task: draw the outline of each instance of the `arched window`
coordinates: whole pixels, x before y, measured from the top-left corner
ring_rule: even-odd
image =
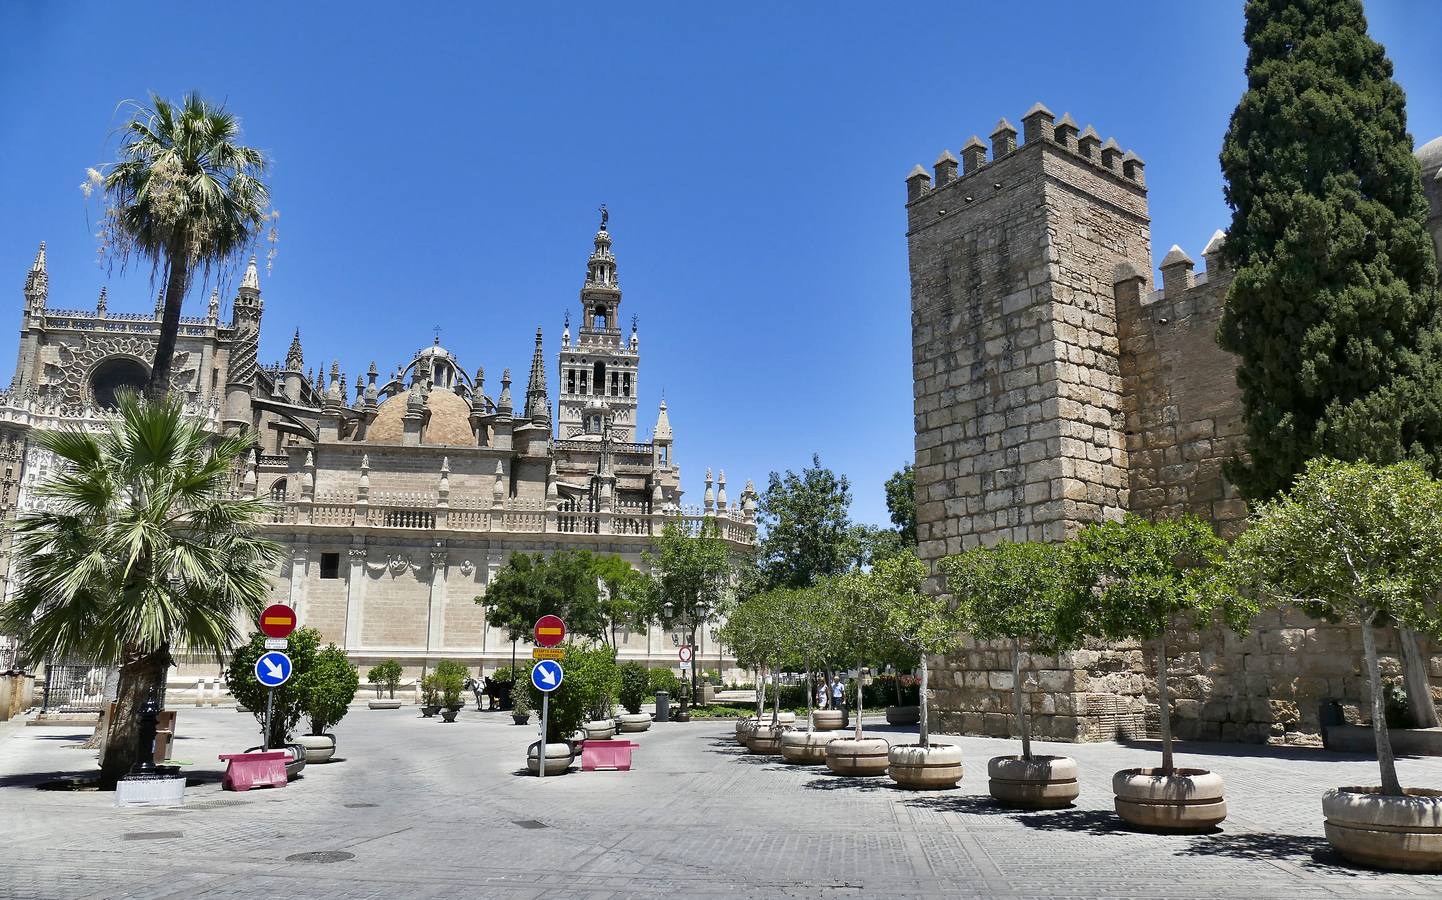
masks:
[[[126,389],[138,392],[143,392],[149,380],[149,371],[145,365],[137,360],[125,357],[115,357],[102,361],[92,372],[90,380],[92,392],[98,406],[104,409],[112,409],[116,407],[116,393]]]
[[[595,395],[604,395],[605,391],[605,380],[606,368],[604,363],[599,361],[594,364],[594,377],[593,386]]]
[[[285,502],[287,493],[287,481],[284,477],[276,480],[272,485],[270,489],[270,497],[272,502],[279,503]]]
[[[593,329],[603,329],[609,326],[606,307],[599,303],[594,309],[593,320]]]

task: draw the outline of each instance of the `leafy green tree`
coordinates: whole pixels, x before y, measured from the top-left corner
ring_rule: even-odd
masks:
[[[601,614],[607,625],[607,636],[612,647],[618,648],[617,629],[645,629],[650,612],[656,607],[657,584],[650,577],[638,571],[619,555],[609,554],[593,557],[593,569],[603,588],[598,600]]]
[[[305,711],[302,679],[314,668],[321,637],[320,632],[313,628],[305,627],[294,630],[289,637],[286,652],[292,663],[292,676],[274,691],[270,699],[271,723],[267,745],[273,748],[282,747],[289,742]],[[264,737],[268,688],[260,683],[254,672],[256,662],[266,652],[264,635],[256,632],[232,651],[224,673],[229,690],[239,703],[253,714]]]
[[[468,666],[458,661],[443,659],[437,663],[434,671],[435,689],[440,694],[441,704],[450,709],[456,709],[463,705],[461,698],[469,672]]]
[[[367,682],[376,687],[378,697],[382,686],[388,690],[388,696],[394,700],[395,689],[399,684],[402,674],[402,666],[397,660],[388,660],[371,668],[367,675]]]
[[[848,568],[864,569],[870,567],[879,559],[900,553],[914,552],[914,544],[906,544],[900,532],[894,529],[884,528],[863,524],[853,524],[848,530],[846,554]]]
[[[826,580],[820,586],[832,605],[835,616],[835,633],[839,646],[843,648],[843,658],[856,665],[858,670],[895,653],[896,643],[888,626],[886,607],[876,601],[875,590],[868,573],[853,571]],[[862,737],[862,698],[861,683],[859,679],[856,685],[856,736],[859,741]]]
[[[1442,310],[1432,243],[1425,224],[1428,209],[1406,124],[1405,99],[1382,46],[1368,36],[1361,0],[1250,0],[1246,7],[1247,89],[1233,114],[1220,157],[1233,218],[1223,251],[1236,268],[1219,334],[1223,347],[1238,354],[1248,458],[1233,461],[1226,472],[1250,500],[1266,499],[1287,488],[1309,459],[1319,456],[1384,463],[1413,458],[1437,475],[1442,468]]]
[[[135,257],[145,260],[164,278],[164,311],[147,393],[154,400],[171,389],[171,371],[183,300],[198,270],[208,277],[212,269],[239,265],[245,253],[251,252],[267,226],[269,195],[263,179],[268,163],[261,150],[239,144],[241,126],[235,115],[191,92],[178,105],[152,93],[150,108],[132,103],[132,118],[123,126],[117,161],[92,170],[84,187],[88,195],[98,186],[104,209],[101,228],[102,252],[124,264]]]
[[[696,630],[723,616],[730,598],[730,586],[735,569],[730,550],[713,521],[707,521],[695,535],[675,524],[667,525],[657,542],[656,553],[647,555],[647,561],[656,573],[655,588],[646,594],[651,605],[646,617],[668,628],[678,626],[686,628],[689,646],[696,647]],[[692,665],[690,682],[690,696],[696,696],[697,665]]]
[[[358,668],[350,662],[345,650],[332,643],[316,652],[309,670],[293,677],[298,682],[297,687],[300,698],[300,706],[304,716],[309,720],[310,734],[323,735],[344,718],[359,688]]]
[[[120,667],[116,714],[109,722],[101,756],[102,780],[113,783],[136,763],[139,710],[148,697],[159,694],[173,643],[223,656],[241,640],[235,622],[254,621],[266,599],[271,568],[280,556],[279,546],[256,535],[261,522],[269,520],[269,505],[254,499],[230,497],[228,486],[232,465],[254,442],[253,435],[241,432],[218,438],[195,421],[183,419],[178,400],[146,401],[122,391],[117,417],[98,435],[75,429],[32,433],[31,440],[63,464],[58,475],[35,489],[48,510],[21,516],[16,523],[13,551],[18,591],[0,610],[0,630],[21,637],[21,645],[38,658],[77,656]]]
[[[620,684],[616,698],[629,714],[639,714],[646,697],[649,683],[648,670],[642,662],[631,661],[620,665]]]
[[[609,626],[601,604],[594,556],[587,550],[560,550],[548,555],[513,552],[485,594],[475,598],[475,602],[486,607],[486,622],[492,627],[505,629],[510,640],[529,639],[535,621],[545,614],[557,615],[565,621],[569,632],[603,642],[609,634]]]
[[[913,547],[918,543],[917,518],[917,507],[915,491],[915,473],[911,463],[907,463],[885,482],[886,505],[892,522],[897,528],[901,540],[906,546]]]
[[[783,475],[772,472],[765,492],[759,502],[759,519],[763,532],[758,549],[758,568],[762,590],[780,587],[803,588],[820,578],[844,572],[849,566],[851,547],[849,509],[851,497],[848,479],[821,466],[819,455],[812,455],[812,465],[798,474],[789,470]]]
[[[792,640],[792,617],[796,591],[780,588],[746,597],[733,606],[721,631],[723,642],[733,650],[739,663],[779,674],[780,664],[794,647]],[[765,701],[764,682],[758,677],[757,692],[757,718],[761,717]],[[773,693],[773,726],[779,713],[779,681]]]
[[[1318,459],[1310,464],[1288,494],[1256,508],[1253,525],[1236,540],[1230,562],[1231,576],[1243,592],[1267,602],[1291,604],[1311,616],[1332,622],[1360,623],[1383,794],[1402,795],[1388,732],[1375,636],[1378,627],[1399,626],[1434,636],[1442,635],[1436,599],[1442,591],[1442,485],[1415,462],[1386,466]]]
[[[908,649],[919,659],[921,682],[919,694],[919,736],[922,747],[929,747],[928,696],[928,656],[943,654],[959,646],[960,634],[957,619],[945,598],[928,594],[923,588],[927,575],[925,564],[911,552],[894,555],[878,561],[864,577],[867,601],[882,611],[881,626],[891,641]]]
[[[1035,542],[1025,543],[1002,542],[993,547],[977,547],[941,561],[940,568],[956,601],[956,616],[961,629],[980,640],[1010,640],[1013,678],[1013,712],[1021,738],[1023,759],[1031,759],[1030,723],[1023,704],[1021,657],[1024,641],[1028,652],[1053,653],[1066,644],[1059,630],[1059,612],[1075,591],[1070,576],[1067,545]]]
[[[1220,566],[1225,546],[1207,524],[1193,517],[1153,523],[1130,514],[1123,520],[1091,525],[1084,529],[1072,546],[1076,588],[1061,609],[1059,635],[1068,640],[1084,635],[1117,640],[1155,641],[1164,773],[1174,770],[1167,660],[1167,634],[1181,617],[1197,630],[1221,621],[1240,633],[1246,631],[1257,605],[1234,593],[1228,586]]]

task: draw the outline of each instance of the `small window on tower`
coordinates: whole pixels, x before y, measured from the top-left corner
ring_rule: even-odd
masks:
[[[595,307],[593,321],[593,328],[598,329],[602,329],[606,328],[608,324],[607,320],[606,309],[602,304]]]
[[[587,378],[587,371],[582,370],[580,374],[580,389],[579,393],[584,394],[588,393]]]
[[[610,396],[619,396],[619,392],[618,388],[619,382],[618,373],[613,371],[611,375]]]
[[[627,373],[623,375],[623,396],[627,397],[631,397],[631,375]]]
[[[605,383],[606,371],[604,363],[599,361],[594,364],[594,379],[593,383],[595,395],[599,396],[604,394],[605,390]]]
[[[576,374],[574,369],[568,371],[567,388],[567,392],[573,394],[576,392]]]
[[[339,564],[340,554],[337,552],[322,552],[320,562],[320,579],[339,579]]]

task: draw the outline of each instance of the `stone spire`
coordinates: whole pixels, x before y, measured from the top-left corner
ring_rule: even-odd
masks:
[[[104,318],[107,312],[108,307],[107,288],[102,286],[97,300],[96,311],[97,317]]]
[[[604,204],[600,207],[601,217],[600,227],[594,238],[594,249],[588,261],[586,288],[595,287],[619,289],[615,258],[611,250],[612,241],[607,229],[609,215]]]
[[[714,512],[715,508],[715,494],[713,484],[713,478],[712,471],[708,466],[705,476],[705,491],[703,497],[703,506],[706,513]]]
[[[512,396],[510,387],[511,383],[510,368],[503,369],[502,382],[502,390],[497,401],[497,414],[507,417],[510,417],[513,411],[513,407]]]
[[[298,327],[294,333],[285,361],[285,367],[286,371],[301,372],[304,361],[302,346]]]
[[[209,300],[207,315],[208,320],[213,322],[218,320],[218,316],[220,301],[219,289],[217,285],[213,290]]]
[[[726,479],[724,470],[719,470],[716,499],[717,505],[719,509],[726,509],[728,505],[728,501],[726,491]]]
[[[45,241],[41,241],[32,265],[27,273],[25,281],[24,292],[28,305],[37,309],[44,309],[48,298],[48,277]]]
[[[548,425],[550,421],[550,411],[547,387],[547,378],[543,353],[542,329],[538,327],[536,332],[535,345],[527,387],[525,413],[532,423],[538,425]]]
[[[673,439],[673,434],[668,415],[666,402],[663,397],[660,403],[658,417],[654,432],[653,440],[660,441],[669,441]]]
[[[240,285],[241,291],[252,290],[258,293],[260,289],[256,256],[252,254],[249,260]]]
[[[154,309],[154,317],[158,320],[163,319],[165,304],[165,291],[162,287],[157,296]]]

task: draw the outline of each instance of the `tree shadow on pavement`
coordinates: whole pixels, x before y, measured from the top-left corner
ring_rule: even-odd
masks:
[[[1187,846],[1176,851],[1177,855],[1204,857],[1220,856],[1236,859],[1292,862],[1307,868],[1345,877],[1363,877],[1383,874],[1349,862],[1334,850],[1324,837],[1252,832],[1244,833],[1220,833],[1195,837]]]
[[[860,793],[887,792],[901,793],[903,790],[885,776],[875,777],[860,777],[836,775],[832,774],[820,776],[802,785],[804,789],[823,791],[854,791]]]
[[[1124,835],[1138,833],[1127,827],[1114,811],[1102,809],[1071,809],[1043,811],[1013,811],[1017,821],[1027,827],[1042,830],[1053,830],[1085,833],[1095,835]]]
[[[932,811],[982,815],[1018,815],[1021,811],[1007,808],[1002,806],[989,796],[943,794],[924,794],[910,797],[902,801],[904,805]]]

